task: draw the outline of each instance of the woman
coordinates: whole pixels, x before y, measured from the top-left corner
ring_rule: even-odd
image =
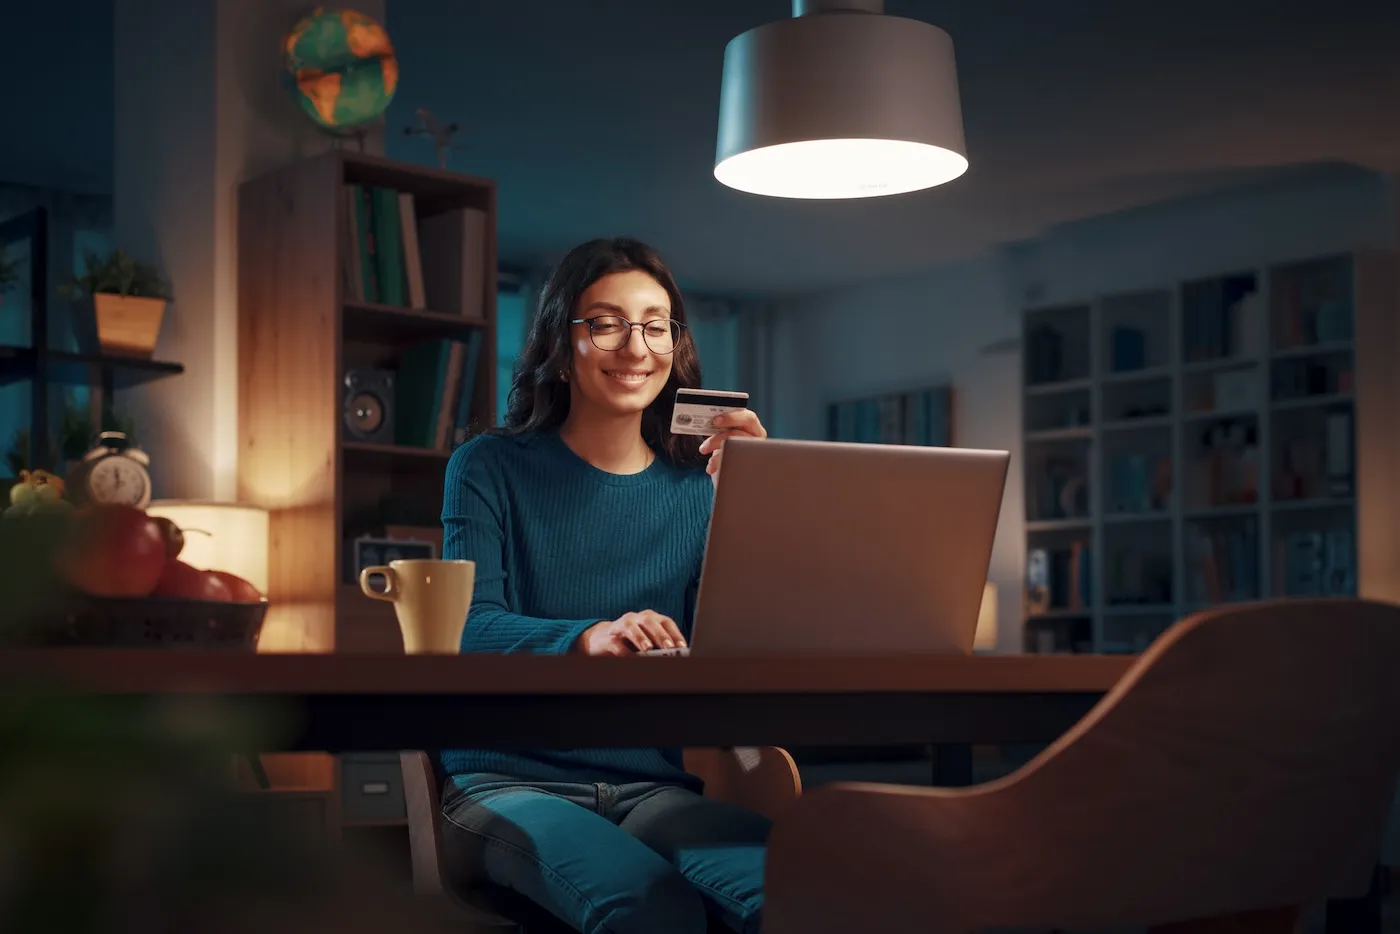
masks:
[[[632,239],[585,242],[566,256],[546,284],[509,394],[505,430],[478,437],[454,452],[448,467],[444,500],[444,556],[476,561],[476,591],[462,642],[463,652],[526,652],[624,656],[654,648],[684,645],[688,637],[724,438],[737,433],[762,438],[767,433],[750,410],[730,417],[721,433],[702,441],[668,432],[676,388],[700,386],[700,366],[677,285],[655,251]],[[701,797],[698,780],[684,771],[680,749],[577,749],[545,751],[449,750],[441,756],[452,781],[443,799],[447,860],[520,894],[585,934],[704,934],[710,914],[735,931],[759,931],[767,822],[759,815]]]

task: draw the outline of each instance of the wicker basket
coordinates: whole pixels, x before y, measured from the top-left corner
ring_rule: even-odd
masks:
[[[268,602],[250,603],[218,602],[168,597],[114,598],[70,594],[61,599],[39,624],[30,629],[30,641],[46,645],[65,646],[240,650],[254,652],[268,607]]]

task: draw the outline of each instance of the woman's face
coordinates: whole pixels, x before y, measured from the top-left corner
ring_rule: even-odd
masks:
[[[672,355],[663,351],[672,341],[670,297],[664,288],[646,272],[633,270],[605,275],[590,286],[582,295],[572,318],[592,321],[591,336],[589,324],[571,324],[572,367],[569,377],[572,405],[582,404],[615,415],[640,413],[658,397],[672,369]],[[641,324],[646,326],[628,328],[625,324]]]

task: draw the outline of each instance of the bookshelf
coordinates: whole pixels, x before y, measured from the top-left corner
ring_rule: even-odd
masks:
[[[954,434],[953,416],[954,412],[953,387],[945,385],[915,389],[829,403],[827,407],[827,438],[832,441],[905,444],[927,446],[952,446]]]
[[[1177,618],[1208,606],[1267,597],[1357,594],[1396,599],[1397,511],[1388,487],[1400,461],[1393,442],[1397,382],[1390,372],[1397,348],[1395,266],[1388,255],[1360,253],[1309,258],[1025,311],[1023,323],[1023,432],[1027,565],[1024,649],[1033,652],[1139,652]]]
[[[445,465],[455,444],[494,422],[496,407],[496,188],[492,181],[339,149],[286,166],[240,185],[238,235],[239,354],[238,498],[270,509],[269,612],[259,651],[348,652],[403,650],[391,604],[365,599],[356,584],[352,542],[360,536],[382,537],[388,527],[438,527]],[[348,427],[346,373],[393,375],[393,430],[368,434]],[[279,777],[269,761],[274,783],[336,788],[336,764],[327,757],[297,756]]]

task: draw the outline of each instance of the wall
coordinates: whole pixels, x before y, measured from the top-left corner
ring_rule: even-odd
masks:
[[[113,59],[113,0],[68,0],[62,3],[12,3],[5,6],[4,33],[9,39],[0,60],[0,86],[10,89],[5,99],[5,140],[0,149],[0,182],[88,193],[105,193],[111,190],[114,117],[112,91]]]
[[[884,281],[784,302],[772,319],[770,432],[785,437],[822,438],[826,403],[840,398],[947,381],[955,386],[955,437],[959,445],[1009,450],[1013,458],[989,574],[999,590],[1001,650],[1015,650],[1020,645],[1020,587],[1024,557],[1024,529],[1020,454],[1019,313],[1025,306],[1088,298],[1102,292],[1171,284],[1178,279],[1367,246],[1396,245],[1395,185],[1387,177],[1345,166],[1305,169],[1276,182],[1069,224],[970,262],[898,280]]]
[[[115,24],[115,113],[120,132],[114,148],[113,241],[157,265],[172,282],[172,298],[155,356],[184,364],[185,374],[119,393],[118,406],[133,412],[152,462],[152,481],[158,497],[232,499],[236,492],[238,395],[237,298],[237,191],[244,180],[330,148],[332,140],[308,120],[282,85],[281,41],[308,6],[300,0],[189,0],[172,8],[165,0],[117,0]],[[384,0],[360,0],[355,8],[383,20]],[[382,135],[375,135],[366,148],[382,151]],[[151,56],[151,47],[165,48],[168,54]]]

